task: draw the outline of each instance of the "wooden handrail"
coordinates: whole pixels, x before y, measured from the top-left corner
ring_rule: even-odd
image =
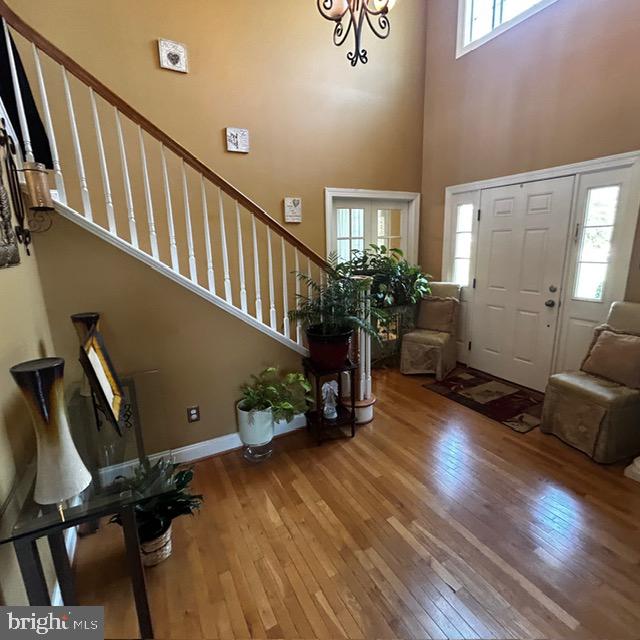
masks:
[[[183,159],[185,163],[194,169],[236,201],[257,218],[323,269],[328,267],[327,262],[318,254],[308,247],[273,218],[267,212],[206,165],[179,143],[169,136],[69,56],[29,25],[8,6],[4,0],[0,0],[0,14],[10,26],[89,87],[168,149]]]

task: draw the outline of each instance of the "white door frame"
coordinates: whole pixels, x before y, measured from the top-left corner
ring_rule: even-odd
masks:
[[[405,257],[410,263],[418,263],[418,250],[421,194],[413,192],[368,190],[364,189],[332,188],[325,188],[325,226],[326,240],[325,251],[327,257],[334,242],[332,238],[334,199],[361,199],[385,201],[391,200],[405,202],[408,208],[407,222],[403,230],[403,234],[407,249]]]
[[[478,208],[482,189],[486,189],[567,176],[576,176],[569,229],[574,229],[579,215],[577,197],[580,186],[580,177],[592,173],[614,169],[632,168],[632,176],[626,210],[622,213],[626,220],[637,220],[640,209],[640,151],[634,151],[556,167],[517,174],[447,187],[445,191],[445,207],[442,270],[442,280],[447,281],[453,277],[453,264],[455,232],[452,226],[455,221],[454,204],[466,195],[466,201],[471,202]],[[468,351],[465,346],[470,334],[463,331],[472,325],[471,316],[474,289],[470,286],[463,289],[463,298],[466,303],[465,325],[458,340],[458,359],[464,363],[468,362]],[[552,372],[556,371],[563,314],[561,310],[551,368]],[[562,291],[568,291],[571,269],[567,268],[567,262],[570,258],[570,252],[567,243]],[[475,264],[478,227],[474,220],[473,239],[472,269],[475,270]],[[632,246],[629,245],[625,258],[630,261]],[[635,237],[636,229],[634,225],[632,237]]]

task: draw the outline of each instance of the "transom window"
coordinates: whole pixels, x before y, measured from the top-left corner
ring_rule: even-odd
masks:
[[[459,15],[458,40],[458,57],[482,44],[548,6],[558,0],[459,0],[460,4]]]
[[[584,300],[599,301],[603,299],[605,285],[610,258],[613,233],[620,193],[620,185],[593,188],[589,190],[587,201],[586,212],[581,238],[578,256],[577,272],[573,297]]]

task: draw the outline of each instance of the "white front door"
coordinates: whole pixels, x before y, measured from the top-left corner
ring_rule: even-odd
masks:
[[[544,390],[551,368],[561,292],[568,228],[570,218],[574,176],[482,190],[480,204],[481,215],[478,227],[478,239],[471,335],[470,366],[533,389]]]

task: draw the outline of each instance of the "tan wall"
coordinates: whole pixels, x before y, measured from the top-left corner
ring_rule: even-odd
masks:
[[[9,372],[10,367],[23,361],[54,354],[36,262],[36,256],[27,257],[23,251],[21,265],[0,271],[0,298],[2,311],[0,315],[0,508],[4,503],[13,488],[15,478],[23,473],[34,452],[33,429],[26,405]],[[26,604],[18,569],[12,547],[3,545],[0,549],[0,603]]]
[[[636,0],[561,0],[457,61],[455,57],[456,3],[452,0],[429,0],[427,4],[427,55],[423,171],[423,214],[421,234],[421,258],[423,266],[434,275],[441,272],[444,196],[446,186],[592,159],[596,157],[640,149],[640,3]],[[629,297],[640,300],[639,252],[637,248],[630,278]]]
[[[271,213],[278,220],[283,221],[282,201],[285,196],[300,196],[303,200],[303,224],[288,227],[317,252],[325,254],[323,187],[339,187],[420,191],[424,83],[424,46],[426,3],[422,0],[402,0],[402,10],[392,12],[392,35],[384,42],[366,33],[365,46],[369,50],[370,64],[353,69],[346,61],[347,45],[339,49],[332,44],[332,24],[320,18],[315,1],[197,0],[111,0],[102,3],[97,0],[12,0],[8,2],[22,17],[196,155]],[[190,72],[185,75],[158,68],[156,39],[162,36],[188,45]],[[249,128],[252,151],[247,155],[226,153],[222,131],[229,125]],[[95,146],[93,129],[88,117],[79,116],[86,147]],[[60,91],[58,70],[51,90]]]

